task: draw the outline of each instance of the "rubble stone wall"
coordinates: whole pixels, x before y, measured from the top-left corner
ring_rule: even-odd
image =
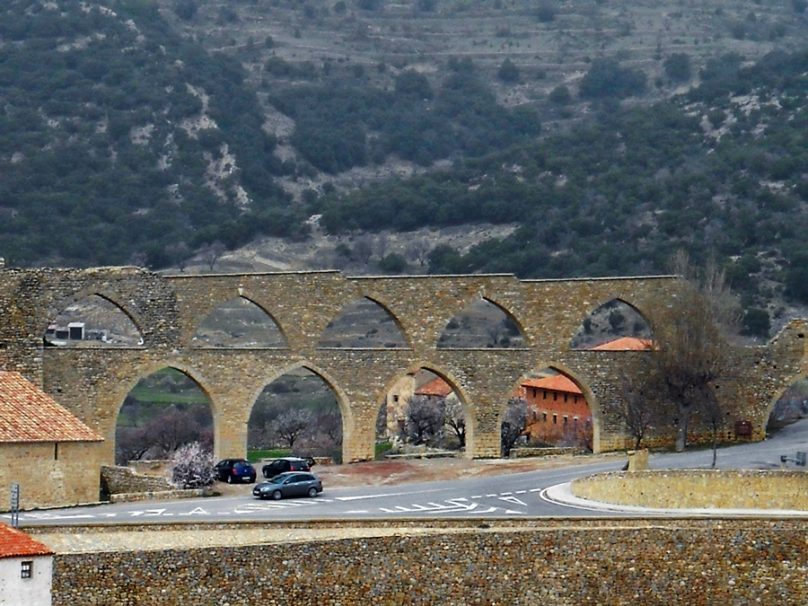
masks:
[[[434,534],[403,533],[398,535],[233,547],[57,555],[54,562],[53,604],[182,605],[237,604],[311,604],[450,605],[483,604],[611,605],[776,604],[780,606],[802,606],[808,602],[808,545],[803,521],[737,520],[567,521],[516,524],[487,529],[460,522]]]
[[[577,479],[572,483],[572,491],[578,497],[610,503],[656,508],[701,508],[746,509],[808,510],[808,472],[787,470],[689,470],[653,470],[624,473],[617,472],[601,474]]]

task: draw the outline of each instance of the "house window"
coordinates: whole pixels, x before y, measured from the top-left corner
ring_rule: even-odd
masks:
[[[557,399],[558,394],[557,392],[553,392],[553,400],[556,401]]]
[[[393,395],[393,402],[397,403],[399,400],[399,395]]]
[[[542,414],[542,420],[545,424],[547,421],[547,414],[548,413],[544,412]]]
[[[568,400],[568,395],[566,392],[564,395],[564,402],[567,402]]]
[[[553,424],[557,424],[557,420],[558,418],[557,414],[553,414]]]
[[[568,417],[565,415],[563,418],[563,424],[566,425],[567,425],[568,421]]]
[[[28,579],[32,578],[33,568],[33,561],[27,560],[29,561],[21,561],[21,578]]]
[[[578,397],[576,394],[574,397],[573,403],[577,403],[578,401]]]
[[[543,392],[543,399],[547,399],[547,392],[545,389]]]

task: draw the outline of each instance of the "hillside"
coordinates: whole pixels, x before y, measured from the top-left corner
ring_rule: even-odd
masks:
[[[726,265],[748,308],[778,320],[788,316],[788,305],[808,301],[806,290],[805,51],[808,17],[804,0],[737,0],[721,3],[584,0],[559,3],[521,0],[341,0],[331,1],[105,0],[89,2],[13,0],[0,7],[0,254],[11,264],[144,264],[151,267],[266,268],[338,267],[350,272],[511,271],[525,278],[660,272],[672,250],[685,246],[699,259],[715,253]]]

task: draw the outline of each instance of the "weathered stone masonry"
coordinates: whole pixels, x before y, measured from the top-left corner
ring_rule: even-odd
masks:
[[[804,522],[797,520],[524,520],[509,522],[490,520],[490,529],[480,528],[480,521],[447,521],[444,528],[420,534],[402,526],[399,535],[225,547],[152,551],[61,554],[54,559],[53,605],[92,604],[140,605],[285,604],[462,605],[676,605],[747,605],[804,606],[808,601],[808,568],[805,557],[807,545]],[[255,540],[263,543],[259,528]]]
[[[253,404],[265,385],[292,369],[304,366],[321,375],[336,392],[343,416],[343,459],[349,462],[373,457],[376,417],[387,390],[405,373],[423,367],[440,374],[456,389],[467,410],[468,457],[499,456],[499,418],[510,393],[526,373],[549,366],[566,373],[581,386],[593,411],[595,451],[625,447],[624,430],[613,411],[619,399],[618,371],[636,357],[653,353],[573,351],[568,345],[584,319],[598,306],[617,297],[642,312],[675,296],[679,285],[676,277],[656,277],[560,280],[519,280],[511,275],[419,276],[400,277],[347,277],[335,271],[220,275],[162,276],[140,268],[0,270],[0,366],[21,371],[106,438],[107,461],[113,460],[116,417],[127,394],[140,378],[169,365],[193,377],[212,400],[216,456],[244,455],[246,447],[247,424]],[[734,419],[750,419],[759,440],[775,397],[796,379],[807,374],[806,321],[795,321],[765,347],[737,349],[739,398],[728,405]],[[143,336],[143,345],[135,348],[44,348],[42,338],[49,322],[71,303],[95,293],[115,304],[134,321]],[[240,295],[258,305],[277,323],[287,342],[287,348],[199,348],[191,340],[201,321],[219,305]],[[401,329],[409,347],[400,349],[317,348],[318,341],[328,323],[347,305],[365,296],[388,310]],[[481,297],[493,302],[514,319],[523,332],[525,347],[501,349],[439,349],[435,346],[448,321]]]

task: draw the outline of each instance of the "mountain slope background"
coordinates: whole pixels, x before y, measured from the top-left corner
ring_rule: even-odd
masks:
[[[10,0],[0,11],[0,252],[10,264],[136,264],[213,269],[340,267],[353,273],[508,271],[527,278],[661,272],[672,250],[685,246],[698,260],[717,254],[759,322],[787,318],[791,305],[808,303],[806,92],[808,15],[803,0],[714,2],[587,1],[555,3],[499,0],[325,1],[112,0],[101,2]]]

